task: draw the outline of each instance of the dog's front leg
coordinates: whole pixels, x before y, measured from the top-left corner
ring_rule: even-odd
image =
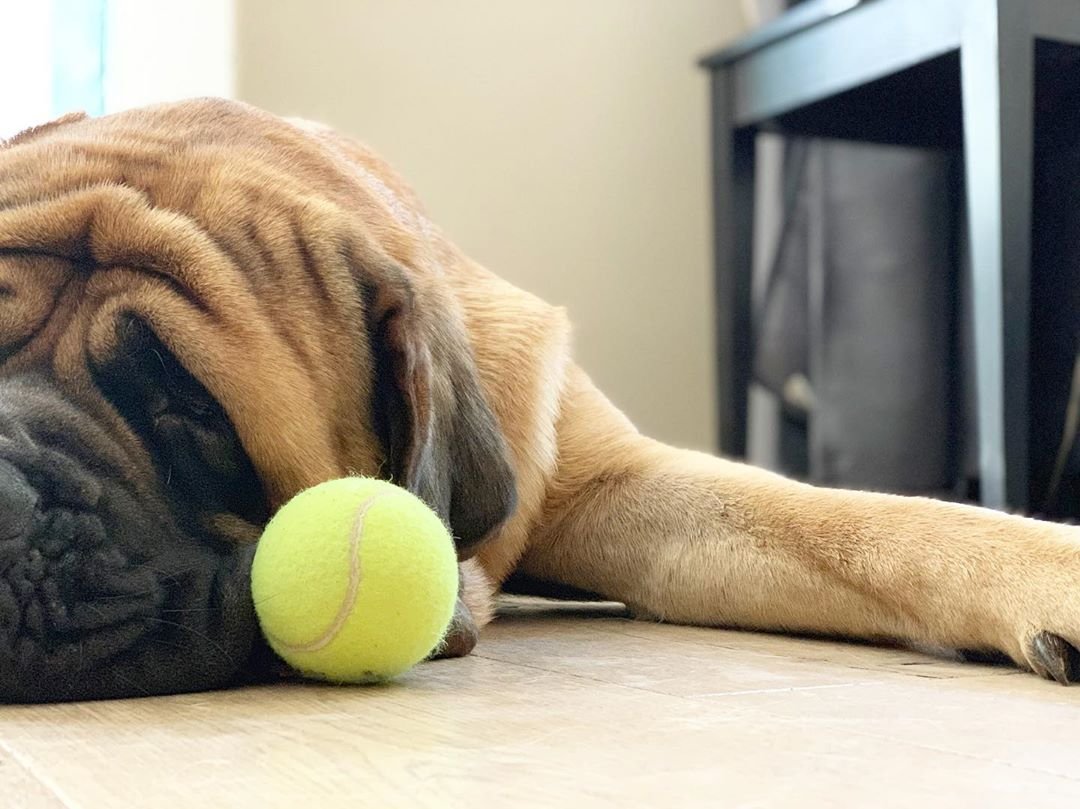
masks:
[[[1004,652],[1022,666],[1064,682],[1080,674],[1075,648],[1080,644],[1080,529],[925,499],[815,488],[763,471],[698,453],[673,449],[639,436],[581,373],[574,372],[558,423],[560,472],[551,485],[545,517],[522,565],[526,573],[588,590],[622,601],[643,615],[674,622],[899,640],[919,645]]]

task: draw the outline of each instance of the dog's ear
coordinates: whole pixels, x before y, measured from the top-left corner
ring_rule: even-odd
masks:
[[[432,293],[422,294],[413,288],[400,268],[383,267],[377,280],[363,285],[370,343],[375,366],[374,425],[385,446],[392,479],[416,494],[436,510],[451,528],[460,554],[465,555],[508,518],[516,504],[516,487],[508,447],[480,386],[477,369],[462,327],[450,307],[439,306]]]

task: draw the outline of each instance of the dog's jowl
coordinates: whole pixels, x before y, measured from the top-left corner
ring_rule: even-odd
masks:
[[[358,143],[309,122],[284,120],[239,103],[199,99],[92,119],[74,115],[29,131],[0,146],[0,699],[38,701],[165,693],[221,686],[278,671],[256,631],[248,580],[253,546],[273,509],[304,487],[351,473],[380,475],[414,490],[446,520],[457,542],[463,587],[448,651],[467,654],[490,616],[493,593],[513,573],[622,601],[643,617],[703,625],[831,634],[1008,655],[1017,665],[1064,682],[1080,677],[1080,529],[936,501],[809,487],[748,466],[660,444],[640,435],[570,358],[566,315],[472,262],[427,219],[418,200],[384,162]]]

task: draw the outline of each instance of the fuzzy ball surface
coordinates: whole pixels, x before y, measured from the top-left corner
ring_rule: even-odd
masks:
[[[352,477],[328,481],[299,493],[281,508],[267,525],[257,547],[252,570],[252,589],[258,622],[271,647],[290,666],[307,676],[337,682],[362,683],[384,681],[403,673],[431,654],[441,643],[452,619],[458,590],[457,560],[452,538],[438,516],[416,496],[391,483],[370,478]]]

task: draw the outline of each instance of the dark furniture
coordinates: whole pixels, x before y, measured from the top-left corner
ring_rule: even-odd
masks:
[[[964,152],[966,215],[971,251],[981,498],[988,507],[1022,509],[1028,505],[1029,468],[1028,449],[1032,165],[1036,82],[1052,81],[1038,67],[1059,49],[1080,44],[1080,0],[810,0],[701,62],[712,78],[715,241],[721,452],[738,457],[746,453],[747,399],[752,357],[751,289],[755,135],[758,131],[961,148]]]

